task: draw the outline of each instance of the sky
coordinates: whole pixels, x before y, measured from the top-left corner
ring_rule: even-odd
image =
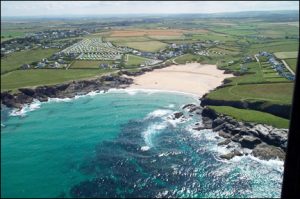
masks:
[[[145,2],[141,1],[1,1],[1,16],[53,16],[88,15],[122,14],[170,14],[193,13],[212,13],[229,12],[252,11],[261,11],[284,10],[295,10],[299,11],[299,1],[218,1],[163,1],[149,1]]]

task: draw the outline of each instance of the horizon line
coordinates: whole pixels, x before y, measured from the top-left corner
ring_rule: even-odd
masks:
[[[158,15],[190,15],[197,14],[201,15],[202,14],[207,15],[224,14],[237,13],[256,12],[270,12],[289,11],[298,11],[299,13],[299,9],[292,9],[288,10],[259,10],[255,11],[251,10],[246,11],[233,11],[223,12],[205,13],[182,13],[119,13],[121,14],[115,13],[96,14],[76,14],[58,15],[29,15],[25,16],[17,15],[7,15],[5,16],[1,15],[1,17],[70,17],[77,16],[84,17],[84,16],[88,17],[95,16],[93,17],[100,16],[106,16],[117,15],[115,16],[126,15],[128,16],[133,15],[147,15],[151,16]]]

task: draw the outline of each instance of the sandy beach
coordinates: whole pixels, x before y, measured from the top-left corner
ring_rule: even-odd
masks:
[[[188,93],[202,97],[206,93],[220,85],[224,79],[230,77],[234,76],[231,74],[224,74],[222,70],[217,69],[216,65],[212,65],[196,63],[189,63],[182,65],[172,65],[168,67],[160,69],[156,69],[150,72],[147,72],[141,76],[133,77],[134,83],[128,88],[133,89],[148,89],[165,90],[183,92]]]

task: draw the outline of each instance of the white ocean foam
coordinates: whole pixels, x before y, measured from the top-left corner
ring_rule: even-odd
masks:
[[[232,158],[232,161],[237,162],[241,161],[247,158],[248,158],[257,162],[263,165],[265,165],[274,169],[275,169],[280,172],[283,172],[284,166],[284,161],[280,160],[279,158],[267,160],[263,160],[253,156],[254,155],[249,155],[245,156],[234,156],[236,157]]]
[[[77,95],[73,98],[70,99],[78,99],[83,97],[90,96],[92,97],[100,94],[104,94],[106,92],[102,90],[100,91],[92,91],[86,94],[82,95]]]
[[[148,146],[142,146],[141,149],[143,151],[147,151],[151,148]]]
[[[174,104],[170,104],[166,107],[169,108],[174,108],[176,106]]]
[[[171,111],[173,110],[165,109],[159,109],[155,110],[151,112],[147,115],[145,119],[147,119],[161,117],[168,115],[173,112]]]
[[[38,100],[32,100],[34,101],[30,104],[28,104],[24,105],[21,109],[14,109],[11,111],[10,116],[25,116],[27,112],[30,112],[40,108],[41,104],[42,103]]]
[[[10,114],[10,116],[25,116],[27,112],[30,112],[40,108],[41,104],[45,103],[49,103],[56,102],[54,103],[63,102],[69,102],[73,100],[79,99],[79,98],[88,96],[92,96],[92,97],[97,95],[102,94],[105,92],[103,91],[92,91],[84,95],[76,95],[75,97],[71,98],[48,98],[48,100],[44,102],[40,102],[40,101],[36,99],[35,98],[31,104],[26,104],[20,109],[13,109]]]
[[[167,122],[173,126],[174,127],[178,126],[177,125],[177,124],[182,123],[184,123],[190,120],[192,118],[180,118],[174,119],[169,116],[169,117],[166,118]]]
[[[75,99],[73,98],[48,98],[48,102],[47,100],[48,103],[57,102],[55,103],[60,102],[69,102]]]
[[[142,133],[144,140],[147,146],[151,148],[151,147],[155,146],[154,145],[152,141],[152,139],[156,134],[161,133],[159,132],[167,127],[167,123],[164,121],[165,122],[151,124],[148,128],[146,128],[148,129],[143,132]]]
[[[131,89],[133,88],[117,89],[113,88],[108,90],[108,93],[125,93],[123,92],[130,94],[130,95],[134,95],[139,92],[142,92],[150,95],[154,93],[172,93],[179,94],[192,97],[193,98],[198,102],[199,98],[199,96],[195,94],[185,92],[177,91],[164,90],[152,89]]]

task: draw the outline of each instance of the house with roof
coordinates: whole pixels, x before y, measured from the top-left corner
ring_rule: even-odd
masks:
[[[42,68],[46,66],[46,64],[42,62],[38,62],[37,66],[38,68]]]
[[[109,67],[110,66],[106,63],[101,63],[99,67],[105,69]]]
[[[28,64],[23,64],[23,66],[22,64],[20,68],[24,70],[31,68],[30,67],[30,65]]]

